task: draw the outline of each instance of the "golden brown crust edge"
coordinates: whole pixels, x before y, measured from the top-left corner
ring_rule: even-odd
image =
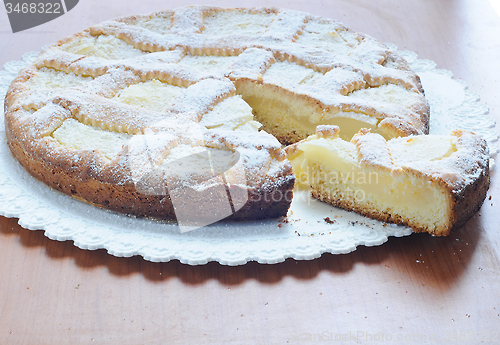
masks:
[[[455,131],[456,135],[459,136],[459,145],[475,145],[480,152],[478,156],[482,157],[472,166],[464,166],[463,171],[478,175],[474,182],[463,186],[455,186],[451,191],[454,202],[454,224],[451,230],[459,228],[465,224],[481,207],[486,197],[490,184],[489,157],[489,149],[485,140],[478,138],[472,138],[469,133],[461,131]]]
[[[109,183],[92,177],[80,178],[63,167],[32,158],[15,140],[9,140],[9,147],[24,168],[33,176],[50,187],[88,203],[114,211],[130,215],[142,217],[149,217],[161,220],[176,220],[175,211],[168,191],[163,195],[147,195],[138,191],[133,183],[128,183],[121,185]],[[195,201],[188,193],[184,196],[184,205],[176,205],[192,209],[198,220],[209,219],[219,211],[214,206],[220,200],[231,200],[231,196],[246,192],[248,198],[244,206],[225,219],[238,220],[253,220],[286,216],[292,199],[295,178],[291,173],[291,165],[284,165],[283,169],[268,183],[258,187],[243,188],[237,185],[229,185],[225,193],[221,194],[220,188],[209,188],[201,195],[197,193]],[[200,203],[200,197],[206,202]]]

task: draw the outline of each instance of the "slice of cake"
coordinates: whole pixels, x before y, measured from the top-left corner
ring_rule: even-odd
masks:
[[[462,131],[455,131],[446,136],[436,135],[425,135],[385,140],[382,136],[363,129],[348,142],[339,137],[339,128],[335,126],[318,126],[316,134],[287,148],[288,154],[298,181],[311,187],[313,196],[332,205],[383,221],[407,225],[417,232],[427,232],[439,236],[448,235],[452,229],[462,226],[481,206],[485,198],[489,185],[489,155],[486,142],[478,136],[470,132]]]

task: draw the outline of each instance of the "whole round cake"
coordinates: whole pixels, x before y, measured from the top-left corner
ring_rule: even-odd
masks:
[[[5,99],[6,135],[12,152],[26,170],[51,187],[90,203],[130,215],[169,219],[197,226],[225,218],[241,220],[285,216],[292,199],[295,177],[283,147],[315,135],[318,124],[338,126],[343,139],[350,140],[362,127],[387,139],[428,133],[429,110],[419,78],[398,54],[369,36],[353,32],[338,22],[301,12],[271,8],[231,9],[203,6],[194,6],[107,21],[58,42],[42,51],[34,63],[21,71],[12,84]]]

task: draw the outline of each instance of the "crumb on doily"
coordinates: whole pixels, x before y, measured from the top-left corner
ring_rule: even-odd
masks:
[[[330,217],[326,217],[325,216],[324,221],[329,224],[333,224],[336,223],[336,220],[332,220]]]

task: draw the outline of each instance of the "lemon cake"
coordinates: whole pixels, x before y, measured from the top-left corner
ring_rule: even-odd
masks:
[[[380,135],[363,129],[348,142],[339,137],[339,128],[335,126],[318,126],[316,134],[287,148],[298,182],[311,187],[313,196],[332,205],[383,221],[407,225],[417,232],[428,232],[436,236],[448,235],[452,229],[462,226],[481,206],[485,198],[489,185],[489,157],[488,148],[485,141],[471,132],[455,131],[448,135],[420,135],[386,140]]]
[[[14,155],[31,174],[50,186],[84,201],[127,214],[173,220],[188,211],[198,219],[204,217],[250,219],[284,216],[289,208],[295,177],[282,146],[298,142],[315,133],[317,125],[337,125],[341,127],[343,138],[348,140],[362,128],[367,128],[387,139],[428,133],[429,110],[419,78],[398,54],[369,36],[354,32],[336,21],[296,11],[271,8],[229,9],[207,6],[193,6],[103,22],[44,49],[32,64],[20,72],[11,85],[5,100],[6,133],[9,146]],[[219,200],[226,200],[222,208]]]

